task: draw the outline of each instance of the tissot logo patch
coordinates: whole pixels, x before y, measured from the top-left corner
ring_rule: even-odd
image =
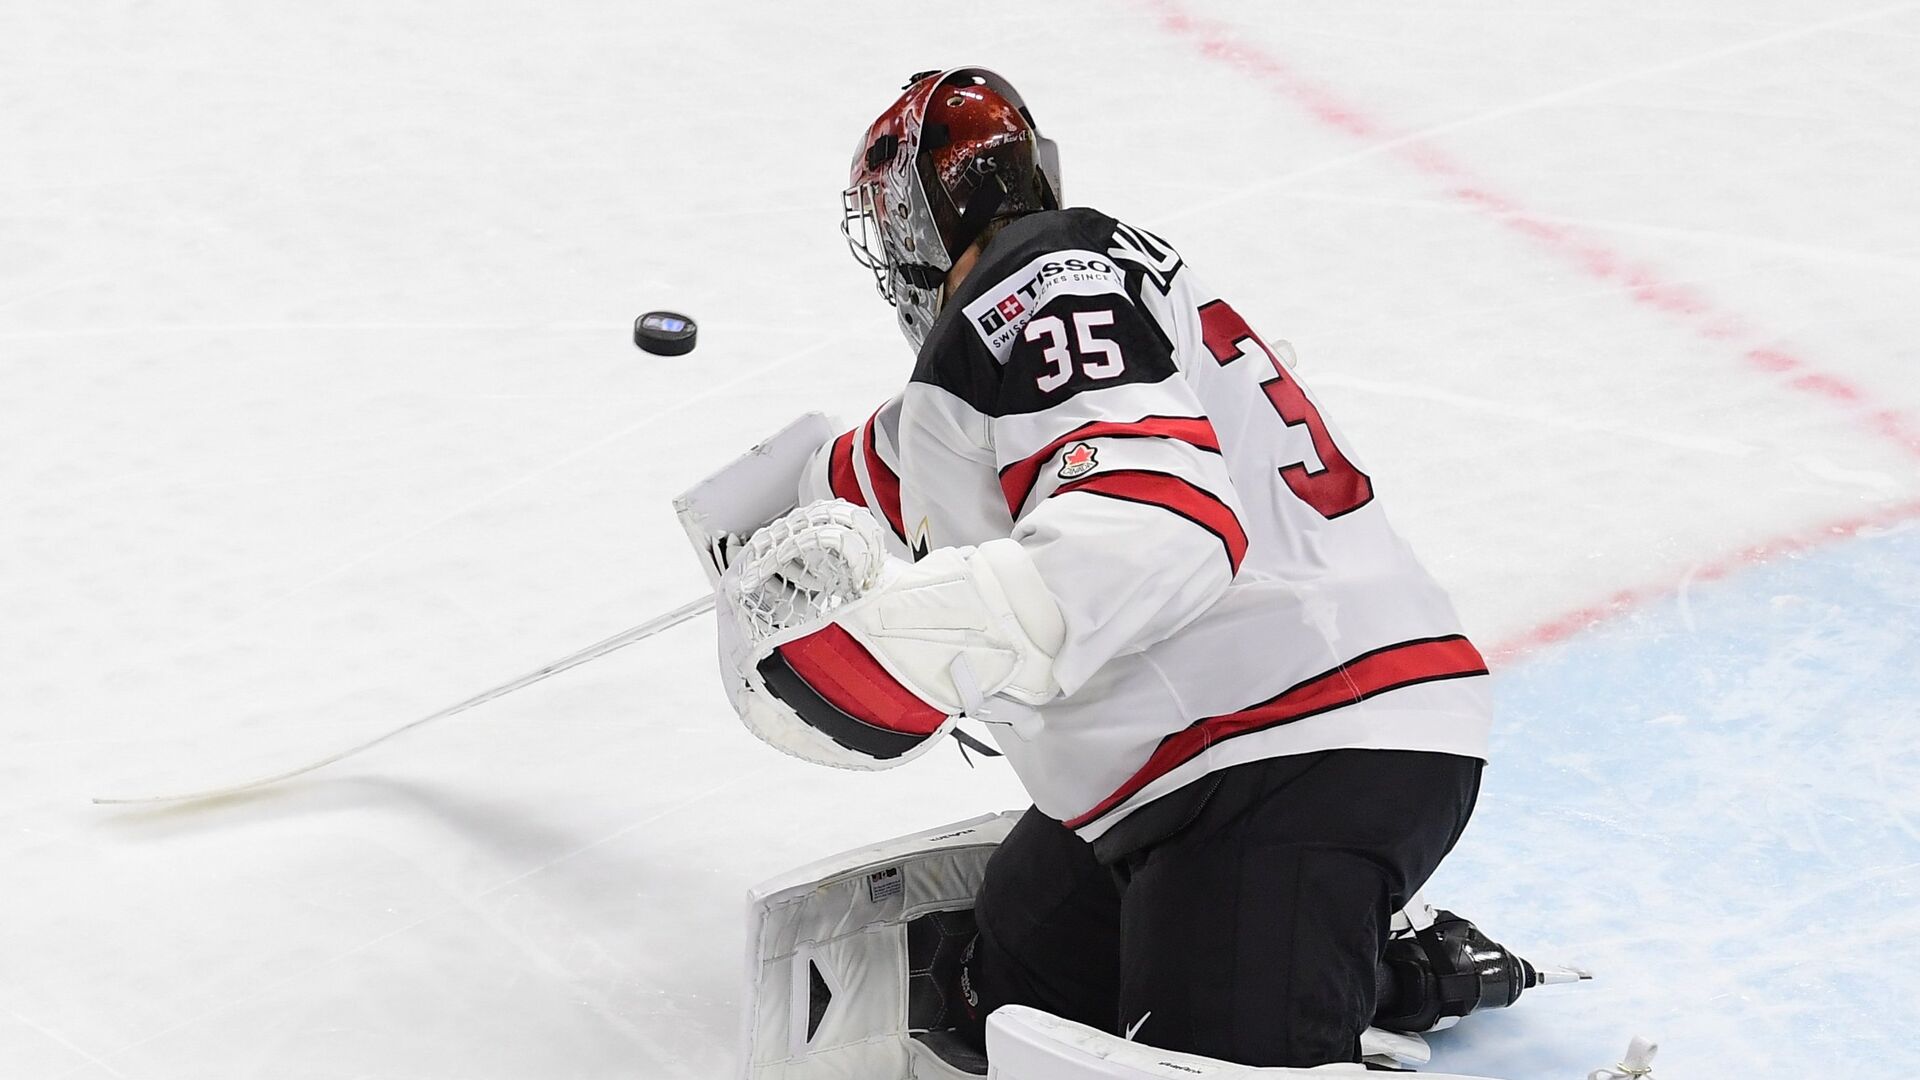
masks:
[[[1004,363],[1014,340],[1026,323],[1052,296],[1062,294],[1090,295],[1111,294],[1125,295],[1125,280],[1111,258],[1101,253],[1077,249],[1067,249],[1040,255],[998,281],[965,308],[965,314],[995,357]]]
[[[1096,450],[1087,443],[1081,442],[1069,449],[1062,458],[1062,464],[1057,475],[1064,479],[1071,479],[1082,475],[1094,469],[1098,463]]]

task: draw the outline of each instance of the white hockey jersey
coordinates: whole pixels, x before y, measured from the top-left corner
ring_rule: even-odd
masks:
[[[996,237],[930,332],[908,387],[864,423],[821,448],[803,481],[803,500],[837,496],[869,507],[893,530],[903,556],[1012,536],[1028,550],[1061,608],[1069,632],[1054,669],[1064,695],[1043,708],[1036,732],[992,725],[995,739],[1040,809],[1093,840],[1136,808],[1211,771],[1267,757],[1345,747],[1427,750],[1484,758],[1490,719],[1486,669],[1446,596],[1387,522],[1366,472],[1289,367],[1159,239],[1087,208],[1025,216]]]

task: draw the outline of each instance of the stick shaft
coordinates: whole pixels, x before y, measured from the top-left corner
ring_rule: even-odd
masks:
[[[152,804],[218,798],[261,788],[315,771],[360,753],[426,724],[448,718],[650,637],[712,609],[715,600],[707,595],[511,680],[428,715],[419,718],[362,743],[297,768],[223,787],[179,793],[130,797],[94,797],[93,803],[105,805]]]

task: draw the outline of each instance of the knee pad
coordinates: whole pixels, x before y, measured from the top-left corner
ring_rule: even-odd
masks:
[[[742,1080],[814,1080],[818,1078],[867,1077],[906,1080],[968,1080],[986,1071],[978,1050],[942,1036],[943,1018],[959,1006],[948,987],[926,970],[934,957],[949,963],[972,935],[971,909],[989,857],[1021,815],[1013,812],[985,816],[843,853],[769,880],[749,891],[748,978]]]

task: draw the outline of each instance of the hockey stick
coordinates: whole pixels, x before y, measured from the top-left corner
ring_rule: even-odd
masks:
[[[106,805],[153,804],[219,798],[261,788],[314,771],[367,750],[425,724],[455,715],[657,634],[714,608],[714,597],[706,596],[695,600],[468,699],[405,724],[368,741],[300,767],[229,786],[175,794],[129,797],[94,797],[92,803]]]

